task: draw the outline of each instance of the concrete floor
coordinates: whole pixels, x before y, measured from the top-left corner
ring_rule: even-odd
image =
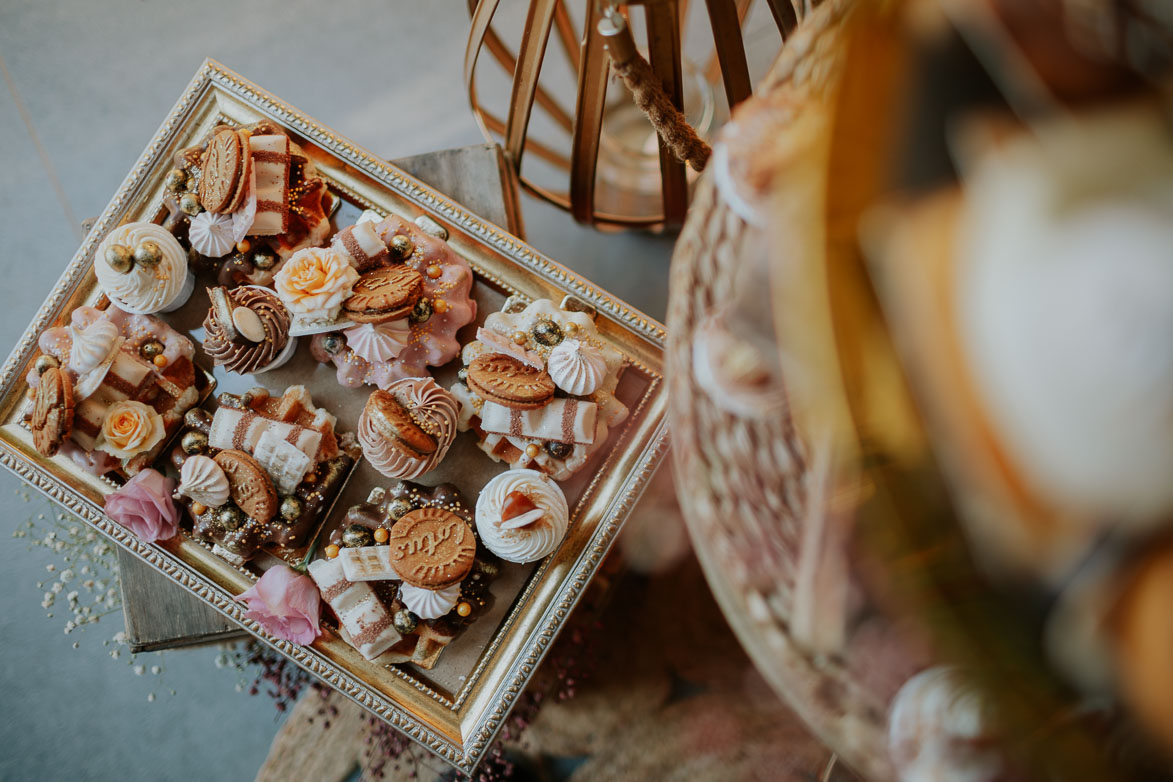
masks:
[[[460,72],[468,18],[464,2],[336,2],[328,5],[297,0],[207,0],[180,4],[134,0],[3,0],[0,4],[0,60],[6,85],[0,92],[0,270],[0,353],[6,354],[73,253],[80,238],[79,219],[98,215],[203,59],[212,56],[368,148],[392,158],[482,141],[466,105]],[[125,660],[111,660],[101,642],[121,629],[121,615],[112,614],[80,637],[62,634],[69,612],[61,606],[47,619],[37,581],[53,581],[45,566],[60,557],[9,537],[26,520],[55,510],[40,498],[22,499],[20,482],[5,471],[0,476],[0,588],[5,608],[0,614],[0,690],[5,707],[0,718],[0,779],[171,780],[251,780],[279,723],[269,699],[236,693],[237,674],[214,666],[215,650],[205,649],[139,656],[147,672],[137,677]],[[664,318],[669,240],[644,235],[606,235],[580,228],[563,214],[529,199],[525,216],[529,242],[655,317]],[[161,677],[149,673],[152,665],[163,665]]]

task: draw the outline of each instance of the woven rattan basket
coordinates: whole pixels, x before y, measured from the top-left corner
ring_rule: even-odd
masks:
[[[792,625],[812,453],[797,432],[787,408],[764,416],[743,415],[722,405],[695,378],[693,344],[706,318],[735,296],[736,272],[752,252],[754,229],[726,202],[711,170],[699,182],[691,210],[674,252],[668,319],[668,361],[676,486],[694,544],[709,582],[727,618],[761,673],[840,757],[869,780],[891,778],[885,739],[886,699],[834,654],[813,653],[793,636]],[[796,123],[801,121],[805,103],[824,104],[835,83],[849,1],[828,0],[804,15],[753,101],[783,89],[794,99]]]

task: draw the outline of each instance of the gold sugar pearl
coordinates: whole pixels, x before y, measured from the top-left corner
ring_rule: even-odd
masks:
[[[201,503],[197,502],[193,502],[191,506],[191,510],[194,515],[199,516],[207,511],[207,507]]]
[[[430,264],[426,269],[427,276],[432,279],[438,279],[442,274],[442,268],[436,264]]]
[[[512,334],[512,339],[516,344],[520,345],[524,345],[528,340],[528,334],[523,331],[517,331]]]
[[[164,355],[160,354],[153,357],[153,362],[155,366],[161,369],[166,367],[168,364],[168,358]]]
[[[579,330],[578,324],[571,322],[567,322],[563,328],[564,333],[569,336],[572,336],[577,334]]]
[[[526,455],[530,458],[533,459],[537,457],[540,451],[540,449],[538,445],[532,443],[527,445],[525,451]]]
[[[433,303],[433,309],[436,314],[443,314],[448,310],[449,306],[448,302],[443,299],[436,299]]]
[[[336,558],[339,554],[340,549],[338,545],[334,544],[331,544],[326,547],[324,552],[327,558],[332,559]]]
[[[456,606],[456,611],[459,616],[466,617],[471,614],[471,607],[470,603],[463,601]]]
[[[247,238],[240,240],[236,245],[236,250],[241,253],[247,253],[251,248],[251,244]]]
[[[389,539],[389,532],[386,528],[380,527],[375,529],[373,535],[374,540],[378,543],[386,543]]]

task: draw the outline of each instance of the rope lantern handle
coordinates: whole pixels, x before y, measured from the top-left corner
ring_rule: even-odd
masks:
[[[639,52],[625,19],[614,3],[607,3],[597,27],[614,68],[632,94],[637,107],[646,115],[661,139],[677,158],[698,172],[703,170],[711,154],[711,147],[701,138],[669,97],[647,61]]]

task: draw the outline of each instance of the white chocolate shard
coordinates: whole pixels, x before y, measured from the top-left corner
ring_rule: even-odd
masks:
[[[338,559],[313,561],[308,567],[309,574],[318,586],[323,599],[334,611],[350,643],[368,660],[373,660],[400,640],[401,636],[394,628],[391,615],[369,584],[350,581],[345,577],[342,564]]]
[[[529,410],[517,410],[486,400],[481,410],[481,428],[484,432],[572,444],[591,444],[595,441],[597,408],[596,403],[573,399],[554,399],[543,407]]]
[[[391,556],[391,547],[385,546],[368,546],[353,548],[341,548],[339,555],[345,577],[351,581],[358,582],[382,580],[399,580],[400,576],[395,569]]]
[[[301,482],[305,475],[312,467],[314,462],[313,458],[296,446],[281,438],[271,427],[262,433],[253,451],[253,455],[269,474],[280,494],[291,494]]]

